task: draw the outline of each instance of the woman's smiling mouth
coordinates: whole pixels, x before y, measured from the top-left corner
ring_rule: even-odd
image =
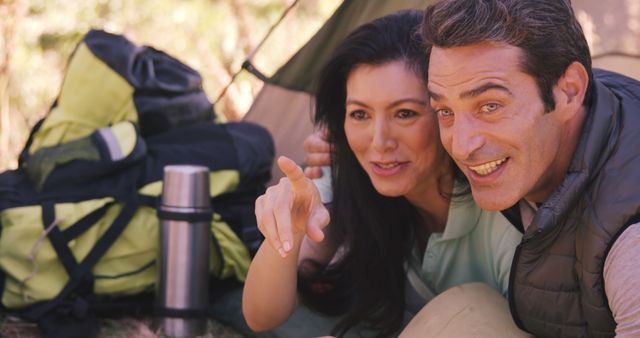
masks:
[[[373,164],[372,169],[373,167],[373,172],[377,174],[377,175],[386,176],[394,175],[395,174],[405,167],[408,162],[399,162],[396,161],[392,162],[370,162]]]

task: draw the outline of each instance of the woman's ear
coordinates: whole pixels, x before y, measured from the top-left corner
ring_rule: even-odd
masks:
[[[586,68],[580,63],[575,61],[566,68],[564,73],[559,79],[554,89],[554,93],[556,104],[556,110],[562,110],[568,112],[570,116],[581,110],[588,85],[589,85],[589,78]]]

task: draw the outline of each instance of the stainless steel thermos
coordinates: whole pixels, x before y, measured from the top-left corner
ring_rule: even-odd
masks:
[[[206,315],[209,297],[208,289],[209,283],[209,248],[211,237],[210,227],[212,214],[209,193],[209,171],[207,167],[188,165],[169,165],[164,168],[164,173],[161,206],[157,212],[160,221],[158,263],[158,281],[156,289],[156,313],[158,322],[164,335],[178,338],[199,336],[205,334],[207,323]]]

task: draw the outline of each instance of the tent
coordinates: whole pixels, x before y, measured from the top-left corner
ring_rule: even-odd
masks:
[[[285,155],[302,165],[304,160],[303,139],[313,131],[313,81],[336,45],[352,30],[361,24],[401,9],[410,8],[424,9],[432,0],[345,0],[312,38],[271,77],[265,77],[251,65],[250,60],[245,61],[245,68],[257,75],[265,81],[265,85],[255,99],[244,120],[257,123],[267,128],[273,135],[276,147],[276,156]],[[572,5],[576,14],[580,21],[591,48],[594,67],[609,69],[640,79],[640,2],[631,0],[614,0],[610,1],[590,0],[573,0]],[[282,175],[274,166],[272,183],[277,181]]]

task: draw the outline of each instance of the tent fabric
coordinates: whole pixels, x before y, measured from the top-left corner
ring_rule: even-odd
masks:
[[[243,119],[265,126],[273,135],[276,148],[276,156],[285,155],[302,165],[304,160],[303,142],[305,138],[313,129],[313,82],[324,63],[330,56],[336,45],[353,29],[366,22],[402,9],[413,8],[424,9],[433,0],[345,0],[314,36],[271,77],[267,82]],[[609,2],[597,0],[573,0],[572,5],[577,16],[580,21],[594,56],[593,63],[594,67],[607,69],[640,79],[640,6],[633,1],[616,0]],[[272,171],[272,183],[276,182],[282,175],[275,165]]]
[[[335,12],[322,27],[303,48],[298,51],[290,60],[271,77],[269,82],[293,90],[313,92],[313,82],[324,63],[330,56],[335,48],[349,32],[361,25],[374,19],[404,9],[411,8],[424,9],[432,1],[426,0],[396,0],[392,1],[386,0],[346,0],[337,8]]]
[[[303,141],[313,130],[313,96],[307,92],[290,90],[276,85],[266,83],[256,98],[248,115],[245,119],[259,124],[269,130],[276,145],[276,158],[281,155],[286,155],[301,164],[304,158]],[[283,176],[275,162],[272,168],[272,178],[268,185],[274,184]]]

